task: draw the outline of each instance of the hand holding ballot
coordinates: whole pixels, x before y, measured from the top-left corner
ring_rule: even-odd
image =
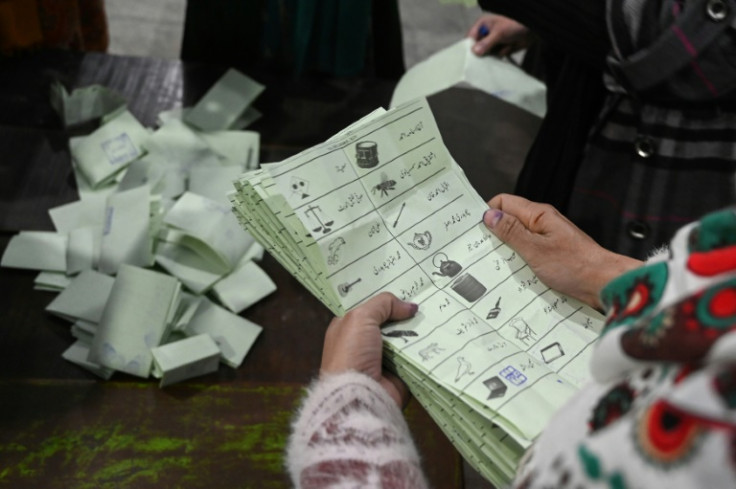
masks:
[[[605,284],[622,273],[641,265],[641,261],[609,251],[599,245],[552,206],[533,202],[519,196],[502,194],[494,197],[489,203],[490,208],[483,216],[484,223],[494,234],[517,252],[527,263],[541,281],[553,289],[575,298],[597,309],[601,309],[600,292]]]
[[[326,332],[320,374],[336,374],[351,370],[364,373],[379,383],[399,406],[404,406],[410,397],[405,384],[394,375],[382,369],[382,339],[379,328],[387,322],[400,321],[414,316],[418,308],[416,304],[401,301],[391,293],[383,293],[374,297],[362,305],[348,312],[345,316],[333,319]]]

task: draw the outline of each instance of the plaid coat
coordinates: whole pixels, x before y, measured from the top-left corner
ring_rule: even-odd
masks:
[[[481,0],[482,7],[519,20],[541,36],[545,49],[545,74],[548,85],[548,111],[517,183],[517,193],[533,200],[552,203],[606,248],[642,259],[653,249],[668,242],[679,226],[736,201],[736,103],[733,88],[736,84],[736,20],[736,0],[595,0],[557,0],[550,2],[534,2],[533,8],[525,1]],[[676,42],[689,56],[672,69],[667,64],[680,55],[675,51],[654,51],[636,74],[653,77],[660,73],[666,76],[647,85],[632,83],[617,67],[653,47],[663,33],[677,32]],[[701,47],[676,25],[687,7],[700,14],[705,25],[722,26],[709,45]]]

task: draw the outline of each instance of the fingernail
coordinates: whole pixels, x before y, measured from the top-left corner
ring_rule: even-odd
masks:
[[[418,310],[419,306],[418,304],[414,303],[409,303],[410,307],[410,313],[411,315],[415,315]]]
[[[503,212],[499,210],[495,209],[489,209],[484,212],[483,217],[483,221],[485,225],[489,228],[494,228],[503,216]]]

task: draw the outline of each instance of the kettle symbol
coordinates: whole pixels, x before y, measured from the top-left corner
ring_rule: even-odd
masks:
[[[439,273],[437,272],[433,272],[433,275],[448,277],[453,277],[459,273],[462,269],[462,266],[458,263],[449,259],[445,253],[438,253],[433,257],[432,262],[435,267],[439,269]],[[440,263],[438,265],[437,260],[439,258]]]

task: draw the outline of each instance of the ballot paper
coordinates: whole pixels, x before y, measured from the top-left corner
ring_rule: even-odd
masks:
[[[223,76],[185,116],[184,121],[199,129],[206,131],[215,131],[231,129],[238,119],[261,93],[265,87],[235,69],[229,69]]]
[[[84,270],[89,270],[93,269],[96,263],[96,241],[99,229],[90,226],[75,229],[69,232],[66,262],[67,260],[67,275],[74,275]]]
[[[508,60],[492,56],[478,56],[471,52],[471,48],[475,41],[469,38],[465,38],[438,52],[407,70],[397,84],[393,94],[390,106],[395,107],[418,97],[425,97],[454,86],[468,86],[485,92],[517,106],[542,118],[546,111],[546,87],[541,81],[531,76]]]
[[[213,288],[213,293],[221,303],[234,313],[239,313],[277,290],[276,285],[258,265],[251,261],[247,262],[216,283]]]
[[[3,253],[2,266],[40,270],[33,288],[60,293],[46,306],[49,313],[71,321],[71,335],[77,340],[62,357],[106,379],[117,369],[146,378],[150,372],[152,355],[160,355],[157,373],[163,376],[162,385],[210,371],[220,361],[237,368],[262,329],[203,298],[207,292],[232,311],[241,311],[275,289],[274,284],[252,260],[262,258],[263,250],[238,224],[226,195],[243,170],[259,166],[260,135],[256,132],[237,130],[261,115],[249,105],[263,87],[236,73],[229,73],[213,89],[209,103],[197,108],[203,118],[217,123],[219,129],[205,133],[181,121],[191,110],[178,109],[159,115],[164,121],[156,131],[143,127],[126,109],[125,100],[102,86],[85,87],[70,94],[57,82],[52,88],[52,104],[68,126],[99,121],[99,128],[86,136],[70,137],[69,144],[80,200],[48,210],[57,232],[25,231],[11,238]],[[224,103],[223,109],[207,113],[212,104]],[[173,276],[147,270],[155,265]],[[194,341],[186,341],[186,334],[199,335]],[[179,291],[182,284],[194,294]],[[186,329],[194,317],[191,333]]]
[[[34,280],[34,290],[41,290],[59,292],[66,288],[71,282],[73,279],[62,272],[51,272],[43,271],[38,274]]]
[[[56,272],[65,272],[67,268],[66,255],[68,237],[64,234],[42,231],[23,231],[12,237],[3,253],[0,265],[4,267],[29,269]]]
[[[159,345],[173,319],[178,307],[181,287],[179,281],[173,277],[150,270],[123,264],[119,270],[103,312],[90,350],[89,361],[109,368],[145,378],[150,374],[153,360],[151,349]]]
[[[334,313],[340,315],[385,290],[420,305],[416,317],[382,328],[387,362],[398,372],[466,459],[494,484],[502,486],[509,482],[520,456],[555,413],[588,379],[588,359],[603,322],[600,314],[573,299],[556,293],[540,281],[518,254],[494,236],[481,222],[487,203],[475,192],[445,147],[426,100],[420,99],[355,124],[338,136],[286,160],[243,175],[230,195],[236,215],[257,240]]]
[[[153,245],[150,227],[151,201],[148,187],[143,186],[122,192],[112,194],[107,200],[107,205],[105,209],[105,220],[102,232],[99,266],[100,271],[111,274],[115,273],[123,263],[142,267],[149,266],[153,263],[152,249]]]
[[[100,85],[92,85],[73,90],[70,94],[60,82],[56,81],[51,84],[51,104],[62,119],[67,127],[76,125],[95,120],[105,116],[125,109],[126,101],[119,93]]]
[[[48,211],[55,228],[60,233],[68,233],[78,228],[93,226],[97,226],[101,229],[105,218],[106,196],[90,196],[88,199],[76,201],[53,208]]]
[[[82,367],[100,377],[107,380],[114,374],[114,370],[90,361],[88,359],[90,349],[88,344],[82,340],[78,340],[62,353],[63,358]]]
[[[246,131],[232,130],[228,131],[203,132],[200,135],[214,151],[222,157],[221,162],[226,165],[234,165],[246,169],[256,169],[258,165],[258,160],[260,148],[260,133],[253,131]]]
[[[72,156],[76,164],[90,186],[94,188],[107,184],[133,161],[143,155],[142,143],[149,137],[148,132],[132,114],[126,110],[121,113],[88,136],[70,145]]]
[[[187,335],[192,336],[200,334],[208,334],[216,343],[220,351],[220,361],[234,368],[239,366],[262,330],[261,327],[242,317],[236,315],[217,305],[203,297],[197,309],[184,329]]]
[[[80,319],[94,323],[99,323],[114,283],[114,278],[102,273],[92,270],[85,270],[71,280],[64,290],[52,300],[46,308],[47,311],[63,318],[73,321]]]
[[[168,225],[183,232],[185,236],[179,240],[180,244],[189,248],[211,264],[211,269],[224,274],[232,270],[246,252],[253,242],[253,238],[243,231],[238,224],[237,220],[230,210],[230,206],[191,192],[187,192],[181,196],[166,215],[164,222]]]
[[[204,375],[216,371],[219,365],[220,351],[213,339],[208,334],[201,334],[153,348],[152,352],[154,364],[153,369],[154,377],[160,378],[160,388],[197,376]]]

